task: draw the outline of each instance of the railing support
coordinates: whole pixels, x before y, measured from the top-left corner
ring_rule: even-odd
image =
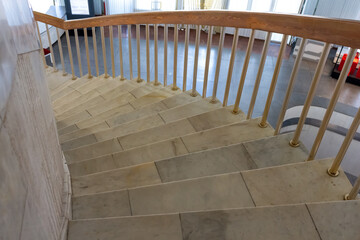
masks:
[[[154,85],[156,86],[160,85],[159,81],[158,80],[158,25],[156,24],[154,24],[154,59],[155,63],[154,64],[155,70],[155,74]]]
[[[206,97],[207,89],[208,78],[209,68],[210,59],[211,51],[212,38],[213,30],[213,26],[210,26],[209,28],[207,41],[207,45],[206,58],[205,65],[203,85],[203,90],[202,97],[204,98]]]
[[[68,30],[65,31],[67,43],[68,53],[71,67],[72,75],[72,80],[75,80],[76,78],[74,71],[73,59],[71,47],[70,39]]]
[[[348,149],[353,138],[359,126],[360,122],[360,108],[359,108],[348,131],[342,144],[333,162],[331,167],[327,171],[329,175],[335,177],[339,175],[339,171],[338,170],[347,150]]]
[[[107,67],[106,52],[105,40],[104,33],[104,27],[100,27],[101,35],[102,51],[103,55],[104,69],[104,77],[107,78],[109,77],[107,70]]]
[[[124,77],[123,60],[122,43],[122,29],[121,25],[118,25],[118,33],[119,49],[120,66],[120,81],[123,81],[127,79]]]
[[[114,52],[113,35],[113,26],[111,26],[113,25],[109,26],[110,36],[109,34],[110,41],[111,57],[112,74],[112,78],[115,79],[115,67],[114,56]]]
[[[53,65],[54,72],[57,72],[58,71],[56,65],[54,54],[54,53],[51,41],[50,34],[48,26],[48,24],[45,24],[46,28],[47,35],[48,39],[49,45],[51,56],[51,58]]]
[[[89,47],[88,41],[87,28],[83,28],[84,34],[85,43],[86,53],[87,58],[88,74],[88,78],[90,79],[92,78],[91,69],[90,62]]]
[[[36,21],[37,32],[38,34],[40,46],[41,49],[40,50],[43,62],[45,68],[48,68],[48,65],[46,63],[45,57],[43,49],[43,45],[40,32],[39,29],[38,22]]]
[[[252,116],[257,96],[257,95],[261,80],[267,56],[267,54],[270,42],[271,42],[271,38],[272,34],[271,32],[268,32],[266,36],[266,38],[262,51],[259,67],[256,78],[252,95],[247,115],[247,119],[250,119]]]
[[[197,76],[198,62],[199,48],[201,32],[200,25],[197,25],[196,27],[196,31],[195,48],[194,64],[193,79],[192,92],[190,95],[193,97],[197,96],[196,88],[197,80]]]
[[[285,97],[283,101],[282,109],[281,109],[278,120],[275,130],[274,135],[276,135],[279,133],[285,114],[288,104],[294,85],[295,81],[300,65],[304,51],[307,41],[307,39],[302,39],[301,42],[294,65],[290,78]]]
[[[172,90],[174,90],[174,91],[178,89],[177,84],[177,60],[178,42],[178,25],[176,24],[174,24],[174,58],[173,65],[174,63],[173,74],[173,85]]]
[[[186,26],[185,32],[184,51],[184,60],[183,77],[183,91],[186,91],[187,79],[187,72],[188,58],[188,54],[189,36],[190,28],[188,24]]]
[[[341,89],[342,89],[344,85],[351,66],[355,57],[357,50],[352,48],[351,48],[342,70],[338,79],[331,99],[330,100],[329,104],[322,121],[321,125],[319,129],[311,150],[309,156],[307,160],[309,161],[314,159],[316,155],[324,135],[337,102],[340,95]]]
[[[215,77],[214,81],[212,99],[211,97],[210,103],[216,103],[217,101],[216,97],[218,84],[219,78],[220,69],[221,65],[221,61],[224,38],[225,34],[224,27],[221,27],[219,44],[218,51],[216,68],[215,73]]]
[[[345,200],[355,200],[359,192],[360,188],[360,176],[359,176],[356,181],[352,189],[348,195],[347,193],[344,197]]]
[[[150,52],[149,37],[150,39],[149,34],[149,24],[146,24],[146,65],[147,79],[146,77],[147,83],[150,83]]]
[[[75,40],[77,55],[79,70],[80,77],[82,77],[83,76],[82,67],[81,59],[80,50],[78,35],[78,33],[77,29],[74,29],[75,36]]]
[[[143,79],[141,77],[141,65],[140,48],[140,26],[138,23],[136,26],[136,34],[137,50],[137,73],[138,71],[137,82],[139,83],[143,81]]]
[[[64,59],[63,54],[62,45],[59,32],[58,28],[56,28],[57,39],[58,41],[58,45],[60,57],[62,68],[63,76],[66,76],[67,74],[65,70]]]
[[[129,66],[130,76],[130,80],[133,80],[133,76],[132,61],[132,55],[131,40],[131,25],[127,25],[128,35],[128,41],[129,57]]]
[[[322,72],[328,56],[330,49],[330,44],[326,43],[317,66],[314,77],[311,84],[309,91],[302,110],[297,127],[294,134],[293,139],[289,142],[290,146],[294,147],[298,147],[299,145],[299,140],[303,126],[305,122],[306,117],[310,108],[311,103],[315,95],[316,88],[321,77]]]
[[[95,27],[92,27],[92,37],[93,41],[94,55],[95,60],[96,72],[96,76],[99,77],[99,73],[98,58],[97,46],[96,33]]]
[[[168,26],[169,25],[165,24],[164,29],[164,80],[163,78],[164,82],[164,86],[167,86],[167,56],[168,40]]]
[[[238,28],[235,28],[234,34],[233,37],[232,47],[230,59],[229,64],[228,72],[225,90],[223,102],[223,107],[227,106],[228,99],[230,88],[233,70],[235,57],[236,53],[239,36],[238,35]]]
[[[274,73],[272,79],[269,90],[262,118],[259,124],[259,126],[263,128],[267,127],[267,119],[269,112],[271,104],[275,90],[276,85],[281,66],[283,57],[287,43],[288,35],[284,34],[282,40],[280,47],[279,53],[275,67]]]

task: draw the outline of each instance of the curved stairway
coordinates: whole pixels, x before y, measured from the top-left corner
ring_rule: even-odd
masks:
[[[212,103],[198,95],[194,97],[189,93],[149,83],[100,77],[89,79],[85,76],[74,81],[49,67],[46,72],[61,145],[70,171],[72,186],[72,219],[69,224],[68,240],[127,239],[338,239],[358,239],[360,226],[360,201],[343,201],[344,194],[348,193],[352,187],[342,170],[338,178],[331,178],[326,172],[333,159],[328,159],[306,162],[307,151],[302,144],[297,149],[289,146],[290,134],[274,136],[273,127],[259,128],[259,119],[246,120],[245,113],[233,114],[230,107],[222,107],[221,102]]]

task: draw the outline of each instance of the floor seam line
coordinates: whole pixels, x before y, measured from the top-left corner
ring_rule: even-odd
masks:
[[[185,147],[185,148],[189,154],[190,153],[191,153],[185,143],[182,137],[179,137]]]
[[[130,193],[128,188],[125,190],[127,190],[128,198],[129,205],[130,211],[130,215],[133,216],[132,205],[131,206]]]
[[[181,213],[179,212],[178,214],[180,223],[180,227],[182,238],[184,240],[185,239],[184,236],[183,228],[182,223],[181,217]]]
[[[250,196],[255,207],[257,207],[257,206],[253,198],[253,196],[252,196],[248,186],[244,178],[244,176],[243,176],[241,171],[238,173],[240,174],[242,178],[246,188]]]
[[[318,229],[312,215],[311,214],[310,209],[309,209],[307,204],[305,202],[305,206],[308,212],[313,224],[315,228],[317,233],[318,233],[319,239],[323,239],[322,238]]]

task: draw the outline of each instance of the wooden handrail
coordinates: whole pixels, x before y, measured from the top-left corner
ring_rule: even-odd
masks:
[[[254,29],[280,33],[337,44],[355,48],[360,48],[360,21],[333,19],[321,17],[272,13],[266,13],[242,11],[212,10],[200,11],[176,11],[146,12],[126,14],[113,15],[66,21],[41,13],[34,11],[35,20],[46,23],[65,30],[78,28],[134,24],[189,24],[217,26]]]

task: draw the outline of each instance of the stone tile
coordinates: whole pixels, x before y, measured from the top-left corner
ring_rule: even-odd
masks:
[[[142,86],[138,88],[131,91],[131,94],[136,97],[134,98],[139,98],[146,95],[150,93],[155,90],[151,87],[152,86],[145,84],[141,84],[140,82],[139,86]]]
[[[119,115],[128,113],[133,111],[135,109],[129,104],[125,104],[101,113],[94,116],[89,119],[84,120],[76,123],[76,125],[80,128],[86,128],[104,121],[114,116],[119,114]]]
[[[173,138],[195,132],[194,128],[191,125],[187,119],[186,119],[171,123],[139,132],[118,138],[124,150],[160,141],[168,139]]]
[[[295,239],[300,240],[311,240],[320,239],[310,216],[305,205],[290,205],[292,206],[270,207],[240,209],[224,210],[205,212],[181,213],[181,222],[184,240],[220,240],[218,239],[226,240],[247,239],[266,240],[270,239],[283,240]]]
[[[307,204],[308,208],[313,219],[317,229],[320,235],[322,240],[354,239],[358,239],[360,230],[360,200],[354,200],[352,201],[346,201],[327,203],[317,203]]]
[[[94,134],[92,134],[84,136],[61,143],[61,147],[63,151],[69,151],[69,150],[78,148],[84,146],[97,143],[98,142]]]
[[[167,109],[167,107],[161,102],[156,102],[158,103],[151,104],[140,109],[135,110],[131,112],[124,114],[117,114],[114,116],[106,120],[110,127],[112,127],[141,118],[146,117]]]
[[[81,196],[72,198],[72,215],[73,219],[103,218],[106,217],[127,216],[131,215],[131,212],[128,195],[128,190],[123,190],[125,191],[121,191],[106,193]]]
[[[79,92],[70,88],[67,91],[66,89],[66,94],[61,97],[54,100],[53,99],[52,106],[54,107],[58,107],[63,105],[64,104],[68,103],[69,99],[74,99],[82,96],[83,95]]]
[[[257,168],[242,145],[234,145],[225,147],[177,157],[155,162],[160,175],[162,182],[168,182],[194,178],[219,174],[228,173]]]
[[[58,134],[61,135],[67,134],[78,130],[80,129],[75,125],[72,125],[59,129],[59,127],[58,126],[59,131],[58,129]]]
[[[197,100],[198,101],[194,102],[165,111],[160,113],[165,122],[172,122],[180,119],[183,118],[191,117],[192,116],[201,114],[221,107],[221,103],[212,104],[205,100],[200,99],[196,97],[192,97],[188,96],[191,99]]]
[[[76,130],[69,133],[61,135],[60,133],[59,139],[61,143],[63,143],[67,141],[81,137],[92,134],[93,133],[104,130],[109,129],[109,126],[104,122],[103,122],[88,128],[82,129],[78,129],[77,126],[75,125],[71,125],[76,127],[76,128],[73,129]]]
[[[63,118],[62,120],[57,121],[57,128],[60,129],[70,126],[77,122],[85,120],[90,118],[92,116],[86,111],[82,111],[67,118]]]
[[[168,140],[147,145],[125,151],[120,152],[96,158],[83,161],[68,165],[72,177],[80,176],[103,171],[134,165],[150,162],[161,159],[164,159],[181,155],[188,153],[183,143],[179,137],[174,139]]]
[[[152,103],[155,103],[165,99],[173,95],[170,95],[172,94],[162,91],[155,91],[157,92],[152,92],[139,98],[134,101],[133,100],[130,104],[135,108],[138,109],[143,107]]]
[[[253,207],[254,205],[246,188],[244,181],[239,173],[234,174],[218,175],[216,176],[164,184],[138,188],[134,189],[129,189],[129,193],[132,210],[133,215],[155,214],[206,210],[228,208]]]
[[[113,88],[110,88],[109,91],[101,93],[101,96],[106,100],[114,99],[115,98],[125,93],[127,93],[139,86],[135,86],[130,84],[128,84],[125,83],[121,85]],[[95,90],[99,91],[98,89]]]
[[[351,190],[351,185],[346,176],[342,171],[338,177],[330,177],[327,173],[327,168],[332,164],[332,159],[326,159],[307,162],[299,163],[269,168],[247,171],[242,172],[244,179],[254,201],[257,206],[304,203],[311,202],[331,201],[342,200],[344,195]]]
[[[269,127],[267,128],[262,128],[258,127],[259,119],[252,119],[247,121],[246,121],[212,129],[205,131],[196,133],[181,137],[183,140],[187,148],[190,152],[194,152],[209,149],[243,142],[252,140],[259,139],[273,135],[273,129]]]
[[[110,78],[106,79],[101,76],[96,79],[92,79],[94,80],[88,82],[88,83],[76,88],[76,90],[83,94],[84,94],[95,89],[100,87],[104,85],[106,85],[112,81],[117,81]]]
[[[95,106],[90,106],[87,108],[86,108],[89,113],[93,116],[94,116],[122,105],[129,104],[127,103],[135,99],[130,93],[127,92],[117,97],[110,100],[107,100],[102,103]]]
[[[124,86],[128,85],[128,82],[124,82],[117,80],[110,80],[105,84],[98,87],[93,90],[95,90],[100,94],[105,94],[111,91],[116,89],[116,90],[120,89],[119,86],[121,86],[126,87]]]
[[[74,240],[85,239],[90,240],[128,239],[131,240],[139,239],[154,240],[182,240],[182,236],[180,220],[178,214],[172,215],[152,216],[130,217],[114,218],[77,221],[69,221],[69,227],[68,240]]]
[[[122,148],[119,143],[117,139],[113,139],[106,141],[89,145],[75,149],[74,149],[68,151],[64,151],[64,154],[66,158],[68,164],[80,161],[97,157],[105,155],[110,153],[122,151]]]
[[[169,98],[162,101],[169,109],[172,108],[174,108],[178,106],[185,105],[185,104],[198,101],[202,99],[200,95],[198,95],[195,97],[190,96],[191,91],[189,91],[181,93]]]
[[[293,133],[287,134],[279,135],[272,137],[244,143],[244,145],[251,157],[259,168],[262,168],[287,164],[294,163],[303,162],[307,159],[308,155],[305,146],[301,143],[299,147],[295,148],[290,146],[288,142],[292,139]]]
[[[78,196],[97,193],[117,190],[121,190],[127,188],[150,185],[154,184],[161,183],[161,181],[154,163],[147,163],[145,164],[107,171],[99,173],[87,175],[88,176],[74,177],[72,179],[72,190],[74,196]]]
[[[240,113],[235,115],[231,112],[233,107],[229,106],[230,107],[216,109],[212,111],[207,112],[188,118],[189,122],[192,124],[196,131],[201,131],[220,126],[227,125],[232,123],[239,122],[245,120],[246,117],[244,113],[240,112]]]
[[[164,123],[160,116],[157,113],[156,115],[152,115],[148,117],[142,118],[116,126],[107,130],[102,131],[95,133],[96,138],[98,141],[102,141],[117,137],[119,137],[145,130],[151,128],[158,127],[164,125]]]

